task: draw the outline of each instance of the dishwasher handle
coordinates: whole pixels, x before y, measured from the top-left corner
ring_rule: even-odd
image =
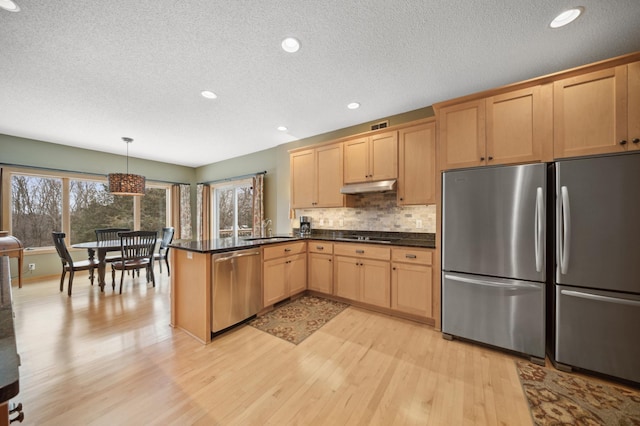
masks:
[[[258,251],[253,251],[251,252],[243,252],[235,253],[228,255],[224,256],[222,255],[214,260],[215,263],[225,261],[241,257],[258,255],[261,253]]]

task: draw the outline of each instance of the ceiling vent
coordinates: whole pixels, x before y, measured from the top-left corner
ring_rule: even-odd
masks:
[[[389,126],[389,122],[390,121],[387,120],[371,125],[371,130],[375,130],[387,128]]]

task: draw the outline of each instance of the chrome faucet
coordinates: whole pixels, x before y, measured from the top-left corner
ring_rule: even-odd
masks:
[[[267,237],[267,229],[272,222],[271,219],[266,219],[262,221],[261,226],[261,232],[260,236],[263,238]],[[269,233],[271,233],[271,230],[269,230]]]

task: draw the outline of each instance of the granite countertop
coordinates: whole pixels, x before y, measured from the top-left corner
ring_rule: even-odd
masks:
[[[18,369],[20,361],[17,352],[13,320],[13,312],[11,298],[11,286],[8,256],[0,256],[0,404],[6,402],[18,394],[19,390],[19,373]]]
[[[201,241],[188,241],[178,240],[173,242],[170,247],[177,249],[201,253],[220,253],[257,247],[264,245],[291,241],[320,240],[336,242],[347,242],[359,244],[363,243],[410,247],[435,248],[435,234],[431,233],[380,232],[376,231],[346,231],[318,230],[307,236],[285,235],[257,239],[235,238],[225,238]]]

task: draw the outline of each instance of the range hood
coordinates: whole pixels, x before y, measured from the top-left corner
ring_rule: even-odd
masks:
[[[375,192],[381,192],[392,191],[396,190],[396,179],[392,180],[388,180],[371,182],[367,182],[351,184],[346,185],[339,191],[343,194],[355,194]]]

